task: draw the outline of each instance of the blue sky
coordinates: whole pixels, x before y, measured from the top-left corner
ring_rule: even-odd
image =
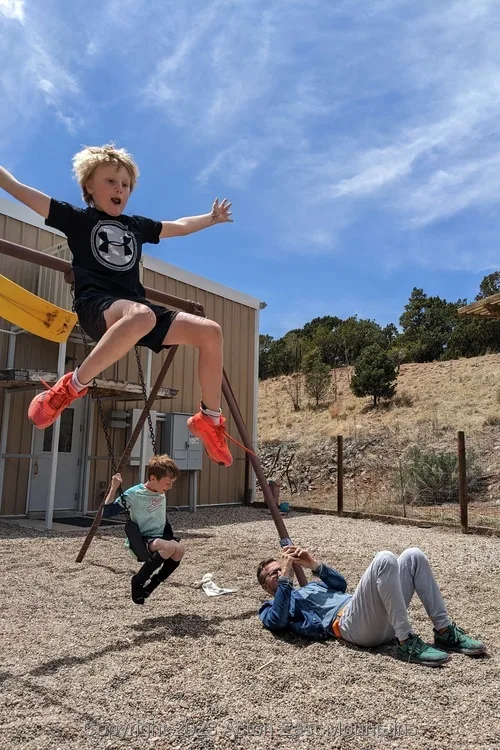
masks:
[[[0,0],[0,160],[17,178],[59,198],[80,204],[79,192],[70,175],[71,157],[83,145],[113,142],[130,150],[140,165],[141,179],[127,210],[162,220],[209,211],[214,196],[232,199],[235,223],[145,248],[155,256],[265,301],[268,306],[261,316],[261,331],[277,337],[319,315],[371,317],[383,325],[397,321],[414,285],[448,299],[473,298],[484,275],[498,269],[500,172],[500,5],[497,0],[193,0],[73,0]]]

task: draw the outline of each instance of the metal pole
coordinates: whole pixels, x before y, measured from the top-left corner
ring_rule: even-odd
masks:
[[[169,350],[156,381],[152,388],[146,403],[117,466],[117,473],[121,472],[127,461],[147,418],[147,414],[155,400],[177,350],[178,346],[172,346]],[[103,498],[92,524],[79,552],[75,562],[82,561],[91,542],[99,526],[102,515],[102,510],[104,503],[104,498]]]
[[[252,420],[252,439],[255,446],[258,442],[258,406],[259,384],[260,329],[260,310],[255,310],[255,334],[254,357],[254,386],[253,397]],[[256,496],[256,478],[255,473],[250,471],[249,463],[247,461],[249,479],[250,483],[248,487],[248,504],[255,500]]]
[[[244,505],[250,505],[252,494],[252,490],[250,487],[250,468],[249,457],[247,453],[245,453],[244,476],[244,486],[243,501]]]
[[[196,512],[198,501],[198,471],[189,471],[188,485],[188,496],[189,512]]]
[[[343,435],[337,435],[337,512],[338,516],[343,516],[343,501],[344,497],[343,484]]]
[[[59,446],[60,426],[61,416],[53,423],[50,465],[50,474],[48,498],[45,517],[45,525],[48,530],[52,529],[53,517],[53,513],[55,501],[55,495]],[[66,341],[59,344],[58,362],[57,367],[58,379],[64,375],[66,350],[67,346]]]
[[[292,543],[273,495],[262,469],[258,458],[255,454],[251,441],[233,392],[225,371],[223,369],[222,391],[234,420],[243,443],[253,453],[249,453],[249,457],[258,480],[263,492],[264,497],[272,516],[280,538],[280,545],[284,546]],[[294,568],[298,583],[302,586],[306,585],[307,581],[303,568],[297,563]]]
[[[87,402],[85,413],[86,429],[82,454],[84,463],[82,477],[82,486],[81,493],[82,501],[81,506],[83,514],[86,514],[88,510],[88,497],[90,474],[91,467],[89,458],[92,454],[94,419],[94,402],[88,394],[85,398]]]
[[[459,495],[460,517],[461,529],[462,533],[468,533],[468,509],[467,486],[466,458],[465,443],[465,437],[463,431],[458,431],[458,459],[459,481]]]
[[[4,395],[0,433],[0,510],[2,505],[4,476],[5,472],[5,461],[4,454],[6,453],[8,436],[8,431],[10,415],[11,397],[10,391],[6,388]],[[7,369],[13,369],[15,360],[15,352],[17,335],[10,331],[9,338],[7,360]]]
[[[144,427],[141,434],[140,448],[139,471],[139,482],[145,481],[145,472],[148,461],[148,432]],[[147,360],[145,376],[145,386],[147,395],[149,396],[151,388],[152,358],[153,353],[151,349],[147,349]],[[153,427],[155,423],[154,415],[152,415]]]

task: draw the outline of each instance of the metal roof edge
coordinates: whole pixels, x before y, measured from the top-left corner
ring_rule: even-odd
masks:
[[[15,219],[44,230],[48,232],[65,238],[65,235],[57,229],[47,226],[43,217],[38,214],[34,211],[21,203],[12,201],[4,198],[0,198],[0,214],[4,214],[7,217]]]

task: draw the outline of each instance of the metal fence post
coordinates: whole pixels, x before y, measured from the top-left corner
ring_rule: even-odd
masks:
[[[467,486],[466,454],[465,445],[465,437],[463,431],[458,431],[458,460],[459,482],[459,495],[460,517],[461,529],[462,533],[468,533],[468,509]]]
[[[337,512],[338,516],[343,516],[343,501],[344,497],[343,478],[343,435],[337,435]]]

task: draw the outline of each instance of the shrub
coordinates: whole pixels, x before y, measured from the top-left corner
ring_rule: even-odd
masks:
[[[458,502],[459,496],[458,455],[452,451],[423,451],[417,446],[412,446],[400,462],[400,486],[405,502],[420,505],[435,505],[447,502]],[[477,458],[473,451],[468,451],[467,456],[467,472],[469,489],[473,490],[478,484],[479,474],[477,463]]]
[[[331,377],[330,368],[324,363],[319,362],[305,373],[305,388],[307,393],[310,397],[315,399],[316,408],[318,408],[321,401],[325,399],[329,392],[331,383]]]
[[[399,407],[412,407],[414,404],[414,400],[412,396],[408,393],[403,391],[395,396],[393,400],[394,406]]]
[[[297,372],[284,379],[284,390],[290,398],[295,412],[300,411],[301,407],[301,400],[303,388],[303,377],[301,373]]]

